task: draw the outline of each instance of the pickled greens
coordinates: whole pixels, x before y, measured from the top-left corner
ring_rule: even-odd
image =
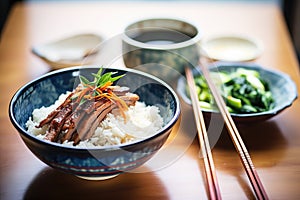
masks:
[[[269,85],[265,80],[263,80],[258,71],[242,68],[238,68],[233,71],[229,72],[225,71],[215,72],[210,72],[211,77],[216,85],[219,89],[223,98],[226,103],[228,111],[232,113],[254,113],[267,111],[275,107],[275,103]],[[196,75],[194,78],[199,101],[202,108],[210,110],[216,110],[217,108],[214,99],[206,82],[205,78],[201,75]],[[188,92],[188,88],[186,91]]]

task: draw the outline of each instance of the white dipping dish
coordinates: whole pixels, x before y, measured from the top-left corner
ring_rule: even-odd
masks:
[[[202,40],[201,45],[201,53],[202,55],[214,60],[226,61],[237,62],[248,61],[253,60],[257,58],[262,54],[263,48],[261,42],[255,39],[246,36],[234,35],[223,35],[221,36],[215,36],[207,38]]]
[[[58,69],[73,66],[78,66],[86,63],[85,62],[87,57],[92,55],[98,52],[99,44],[104,40],[101,36],[94,34],[89,33],[85,34],[79,34],[64,38],[54,41],[39,45],[37,45],[32,48],[32,52],[43,60],[53,68]]]

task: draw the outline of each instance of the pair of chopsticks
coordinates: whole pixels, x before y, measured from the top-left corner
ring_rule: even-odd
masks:
[[[198,133],[198,137],[200,145],[202,155],[204,159],[205,170],[209,193],[210,195],[210,199],[215,200],[220,200],[221,196],[219,187],[215,171],[215,168],[213,160],[210,146],[204,121],[203,115],[199,104],[198,97],[192,72],[189,68],[186,68],[186,76],[188,84],[190,90],[190,94],[192,102],[192,106],[194,111],[194,115]]]
[[[226,107],[226,105],[222,97],[219,93],[211,78],[209,74],[209,69],[208,71],[206,63],[200,61],[200,67],[209,87],[217,105],[224,120],[230,136],[232,140],[242,162],[244,168],[250,181],[257,198],[258,199],[262,199],[266,200],[268,197],[263,185],[262,184],[260,179],[254,166],[250,156],[244,143],[232,118]],[[191,80],[192,74],[188,68],[186,76]],[[197,97],[195,91],[193,91],[191,96]],[[198,99],[194,99],[193,101],[197,101],[198,103]]]

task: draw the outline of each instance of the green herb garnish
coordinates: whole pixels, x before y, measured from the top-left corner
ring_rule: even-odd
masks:
[[[89,80],[85,77],[81,75],[79,77],[81,85],[75,91],[75,92],[72,97],[72,100],[74,100],[78,103],[82,104],[88,100],[94,100],[96,101],[101,99],[106,98],[117,103],[122,105],[126,105],[125,102],[118,97],[113,93],[113,83],[117,80],[123,77],[125,74],[117,76],[113,76],[118,72],[111,72],[103,73],[103,68],[100,68],[96,74],[92,72],[92,74],[94,78],[92,81]]]
[[[103,90],[104,89],[109,86],[110,86],[117,80],[123,77],[125,74],[114,77],[112,76],[118,72],[109,72],[102,74],[103,70],[103,68],[100,68],[96,74],[94,73],[91,74],[94,76],[94,80],[92,81],[90,81],[85,77],[81,75],[79,76],[81,84],[85,86],[91,86],[95,88],[99,88]]]

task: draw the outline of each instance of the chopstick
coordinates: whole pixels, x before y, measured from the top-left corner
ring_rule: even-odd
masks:
[[[251,183],[255,193],[258,199],[264,199],[264,200],[268,199],[268,197],[263,185],[258,175],[250,156],[244,143],[232,118],[229,112],[226,107],[226,105],[222,97],[219,93],[212,80],[209,74],[209,71],[206,66],[207,66],[201,59],[199,65],[205,78],[213,96],[222,116],[224,120],[229,133],[232,140],[237,151]]]
[[[190,94],[192,102],[192,106],[194,111],[194,115],[197,128],[199,141],[202,155],[203,155],[205,168],[206,177],[208,185],[209,195],[210,193],[210,199],[216,200],[217,199],[221,200],[221,196],[216,174],[215,172],[215,168],[213,160],[209,142],[207,134],[203,116],[199,103],[198,98],[196,91],[194,79],[191,70],[188,68],[186,68],[186,76],[190,92]]]

